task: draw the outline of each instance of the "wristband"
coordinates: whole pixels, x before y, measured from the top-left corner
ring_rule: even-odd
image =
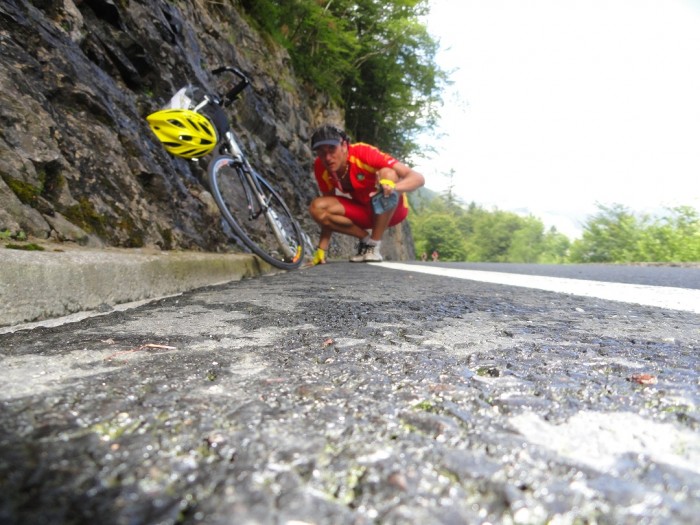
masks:
[[[379,182],[380,185],[384,185],[388,186],[393,189],[395,186],[396,185],[394,181],[387,179],[380,179]]]

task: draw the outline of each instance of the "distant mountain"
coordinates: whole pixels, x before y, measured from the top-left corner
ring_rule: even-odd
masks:
[[[415,191],[407,194],[411,208],[416,209],[420,209],[436,198],[440,196],[440,193],[432,190],[426,187],[422,187]]]

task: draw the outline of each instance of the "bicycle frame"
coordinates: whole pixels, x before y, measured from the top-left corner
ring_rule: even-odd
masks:
[[[190,85],[182,88],[171,98],[169,107],[187,109],[200,113],[205,113],[212,121],[218,133],[219,139],[207,169],[211,182],[212,173],[217,173],[226,166],[230,167],[239,179],[239,198],[244,202],[239,202],[237,210],[245,215],[246,210],[250,222],[262,217],[267,225],[267,231],[277,243],[277,248],[286,260],[278,258],[249,238],[244,226],[233,218],[219,191],[218,178],[214,177],[211,189],[226,218],[250,248],[272,264],[282,267],[294,267],[299,264],[303,256],[303,239],[300,229],[283,200],[267,181],[255,171],[247,159],[226,113],[223,108],[230,106],[250,84],[250,80],[236,68],[225,66],[211,71],[215,76],[227,71],[234,74],[240,79],[233,87],[224,94],[199,93],[199,89]],[[291,219],[293,232],[290,233],[287,219]],[[201,111],[208,107],[214,111]],[[283,212],[278,208],[281,203]]]
[[[283,233],[277,225],[277,218],[264,195],[259,180],[259,176],[246,159],[234,133],[229,127],[220,141],[218,147],[219,152],[223,144],[228,155],[232,156],[239,177],[244,178],[248,182],[242,184],[246,197],[249,219],[254,219],[262,214],[266,214],[267,220],[278,243],[286,256],[292,258],[296,255],[289,247]],[[216,104],[216,101],[209,100],[209,96],[205,96],[205,100],[195,107],[195,112],[209,104]],[[231,90],[229,94],[233,93],[234,99],[241,90],[237,88],[244,83],[242,82]],[[210,162],[217,162],[221,157],[215,156]],[[258,207],[256,211],[256,202]]]

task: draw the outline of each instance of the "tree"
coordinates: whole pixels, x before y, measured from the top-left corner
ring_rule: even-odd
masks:
[[[700,213],[690,206],[682,206],[668,210],[669,215],[654,218],[647,215],[636,215],[619,204],[608,206],[598,205],[600,212],[588,220],[585,226],[582,239],[575,241],[571,249],[570,260],[576,262],[687,262],[700,260]]]
[[[638,241],[639,260],[661,262],[681,262],[700,261],[700,213],[692,207],[685,206],[669,209],[670,216],[665,216],[657,219],[643,230]]]
[[[448,179],[448,186],[446,190],[442,194],[442,195],[448,206],[452,207],[458,204],[458,199],[454,192],[454,188],[455,184],[454,182],[455,170],[451,168],[448,173],[444,174]]]
[[[565,262],[570,244],[569,239],[552,228],[545,235],[543,222],[532,216],[522,217],[514,213],[497,210],[487,211],[473,202],[465,206],[451,196],[449,191],[441,195],[431,193],[419,194],[420,209],[409,215],[417,252],[431,252],[437,244],[444,245],[445,249],[440,249],[441,259],[477,262]]]
[[[605,206],[600,203],[596,205],[600,211],[586,222],[581,239],[574,242],[571,252],[571,262],[629,262],[637,260],[637,243],[640,237],[641,223],[627,208],[619,204]]]
[[[419,19],[428,12],[428,2],[424,0],[360,0],[353,3],[357,8],[350,13],[355,29],[359,48],[352,62],[357,74],[353,77],[346,77],[342,87],[346,113],[346,127],[360,141],[371,143],[399,158],[406,158],[418,149],[414,140],[419,131],[434,128],[443,84],[447,76],[435,65],[435,56],[438,46]]]
[[[454,216],[447,214],[436,214],[427,216],[424,220],[420,222],[416,229],[415,235],[420,240],[416,243],[417,253],[421,253],[425,252],[430,254],[434,249],[439,252],[441,260],[454,261],[462,261],[466,259],[466,252],[463,240],[461,236],[456,234],[457,228],[456,222]]]
[[[398,158],[407,158],[418,149],[415,140],[419,132],[431,129],[435,124],[443,86],[447,81],[447,75],[435,63],[437,44],[419,18],[428,13],[429,5],[427,0],[292,0],[282,2],[267,0],[240,0],[243,8],[263,30],[288,49],[297,74],[307,82],[310,88],[326,94],[345,109],[346,128],[354,139],[374,144]]]
[[[547,264],[557,264],[566,263],[568,259],[571,242],[567,236],[557,231],[556,227],[552,227],[545,233],[542,245],[542,250],[537,262]]]
[[[342,103],[341,85],[344,79],[355,77],[356,73],[352,63],[359,49],[357,37],[352,20],[347,15],[353,8],[353,2],[346,1],[322,3],[312,0],[296,0],[281,2],[273,0],[241,0],[241,5],[257,26],[289,51],[296,73],[318,92],[324,93],[337,103]]]
[[[544,227],[541,221],[531,216],[521,219],[519,227],[513,232],[508,250],[506,256],[507,262],[535,263],[539,261],[543,249],[544,233]]]
[[[477,262],[481,261],[502,262],[508,262],[508,254],[514,234],[520,227],[521,218],[514,213],[497,210],[490,212],[479,210],[475,215],[473,223],[473,232],[467,240],[468,256],[467,260]]]

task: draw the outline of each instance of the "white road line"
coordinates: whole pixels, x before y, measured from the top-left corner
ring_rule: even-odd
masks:
[[[700,290],[695,290],[672,287],[653,286],[550,277],[470,270],[432,266],[424,266],[387,262],[377,264],[385,268],[484,282],[536,289],[635,304],[700,313]]]

